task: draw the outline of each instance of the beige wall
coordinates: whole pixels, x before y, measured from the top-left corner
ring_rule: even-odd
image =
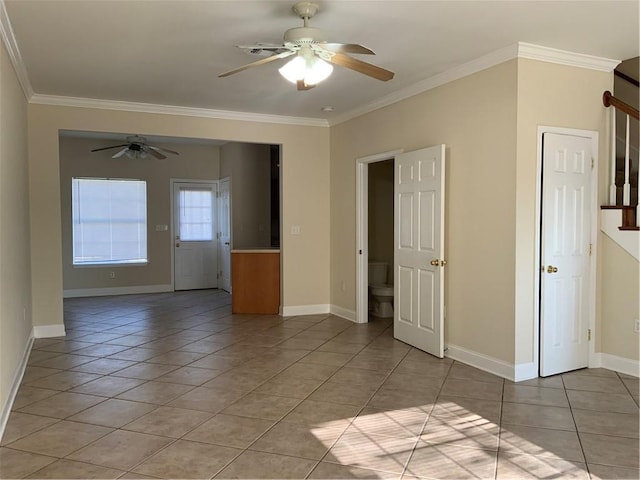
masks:
[[[29,205],[27,149],[27,104],[3,43],[0,40],[0,423],[4,420],[3,415],[14,378],[27,347],[32,329],[31,316],[31,301]]]
[[[233,120],[225,120],[193,117],[30,104],[28,108],[29,130],[29,152],[31,199],[31,254],[32,264],[33,320],[35,325],[62,324],[62,249],[60,180],[58,130],[105,132],[134,132],[144,135],[153,135],[211,139],[240,142],[282,144],[281,176],[282,180],[282,222],[284,231],[289,231],[292,224],[301,226],[301,235],[293,236],[286,235],[282,238],[283,306],[328,304],[329,298],[329,128],[296,126]]]
[[[602,278],[600,299],[599,324],[597,335],[600,340],[597,351],[637,361],[640,360],[639,355],[640,345],[639,334],[634,332],[634,320],[640,319],[640,263],[606,235],[601,235],[599,248],[601,258]]]
[[[514,361],[514,306],[515,204],[508,200],[515,198],[516,148],[516,85],[517,63],[515,59],[333,127],[331,136],[331,303],[348,310],[355,310],[355,164],[357,158],[398,149],[409,151],[442,143],[446,144],[446,248],[445,257],[448,261],[445,277],[447,314],[445,325],[446,342],[509,362]],[[345,292],[340,287],[342,281],[345,285]]]
[[[271,207],[270,190],[271,185],[270,162],[270,145],[239,143],[227,143],[221,147],[221,169],[231,180],[231,201],[232,247],[236,249],[247,248],[262,248],[271,246],[270,224]]]
[[[110,158],[117,150],[112,150],[90,153],[91,149],[114,145],[122,142],[61,136],[59,141],[62,238],[63,287],[65,291],[93,288],[106,288],[157,285],[171,285],[171,251],[173,247],[171,236],[171,204],[170,179],[217,180],[219,168],[219,146],[185,144],[175,145],[155,142],[155,144],[179,151],[179,156],[170,155],[161,161],[152,157],[144,159]],[[147,181],[147,238],[148,264],[143,266],[95,267],[72,267],[72,244],[71,177],[129,178],[141,179]],[[155,225],[169,225],[168,231],[155,231]],[[114,279],[108,277],[111,270],[117,275]]]
[[[385,283],[394,284],[394,237],[393,233],[394,225],[394,165],[392,160],[370,163],[368,169],[368,247],[369,261],[385,262],[389,266]]]
[[[517,365],[534,362],[534,330],[537,320],[535,316],[535,283],[537,266],[535,261],[536,237],[537,178],[539,174],[537,159],[538,126],[562,127],[595,131],[599,133],[599,204],[603,204],[606,197],[607,167],[606,155],[608,142],[606,132],[606,111],[601,102],[603,90],[611,90],[613,74],[549,63],[520,59],[518,63],[518,82],[517,163],[515,203],[516,211],[516,250],[515,254],[516,312],[515,332]],[[604,279],[600,271],[598,281],[599,286]],[[607,282],[616,282],[616,279],[606,279]]]

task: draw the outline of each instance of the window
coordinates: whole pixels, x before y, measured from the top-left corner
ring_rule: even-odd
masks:
[[[180,239],[183,241],[210,241],[213,239],[212,206],[213,191],[210,189],[195,188],[181,188],[179,194],[179,227]]]
[[[84,178],[72,178],[73,253],[73,265],[130,264],[147,263],[146,182],[141,180]]]

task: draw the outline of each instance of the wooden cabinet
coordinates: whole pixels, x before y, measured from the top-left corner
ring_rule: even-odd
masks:
[[[280,305],[280,250],[267,250],[235,250],[231,251],[232,285],[232,313],[237,314],[278,314]]]

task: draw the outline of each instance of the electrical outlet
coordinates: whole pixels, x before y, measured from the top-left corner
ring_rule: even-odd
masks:
[[[634,322],[634,332],[639,333],[640,333],[640,319],[636,319]]]

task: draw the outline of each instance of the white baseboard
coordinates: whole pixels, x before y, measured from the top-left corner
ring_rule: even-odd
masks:
[[[455,345],[449,344],[445,353],[446,357],[456,360],[479,369],[510,380],[516,380],[515,369],[513,364]]]
[[[318,304],[316,305],[309,305],[289,306],[285,306],[281,308],[281,315],[286,317],[291,316],[306,315],[321,314],[330,313],[330,306],[327,304]]]
[[[63,298],[74,298],[100,296],[125,295],[132,294],[160,293],[173,292],[174,290],[173,286],[169,284],[162,284],[160,285],[148,285],[121,287],[90,288],[82,289],[71,289],[63,291]]]
[[[32,330],[24,350],[22,358],[15,371],[9,394],[6,401],[6,404],[2,406],[2,410],[0,416],[0,439],[2,439],[10,414],[16,396],[24,375],[30,354],[34,339],[34,331]]]
[[[66,335],[65,328],[63,324],[54,324],[50,325],[33,326],[33,338],[42,338],[63,337]]]
[[[342,307],[331,304],[330,307],[330,313],[337,316],[351,321],[356,323],[356,312],[351,310],[346,309]]]
[[[640,362],[627,358],[605,353],[596,353],[590,356],[590,361],[589,368],[604,368],[628,375],[640,377]]]

